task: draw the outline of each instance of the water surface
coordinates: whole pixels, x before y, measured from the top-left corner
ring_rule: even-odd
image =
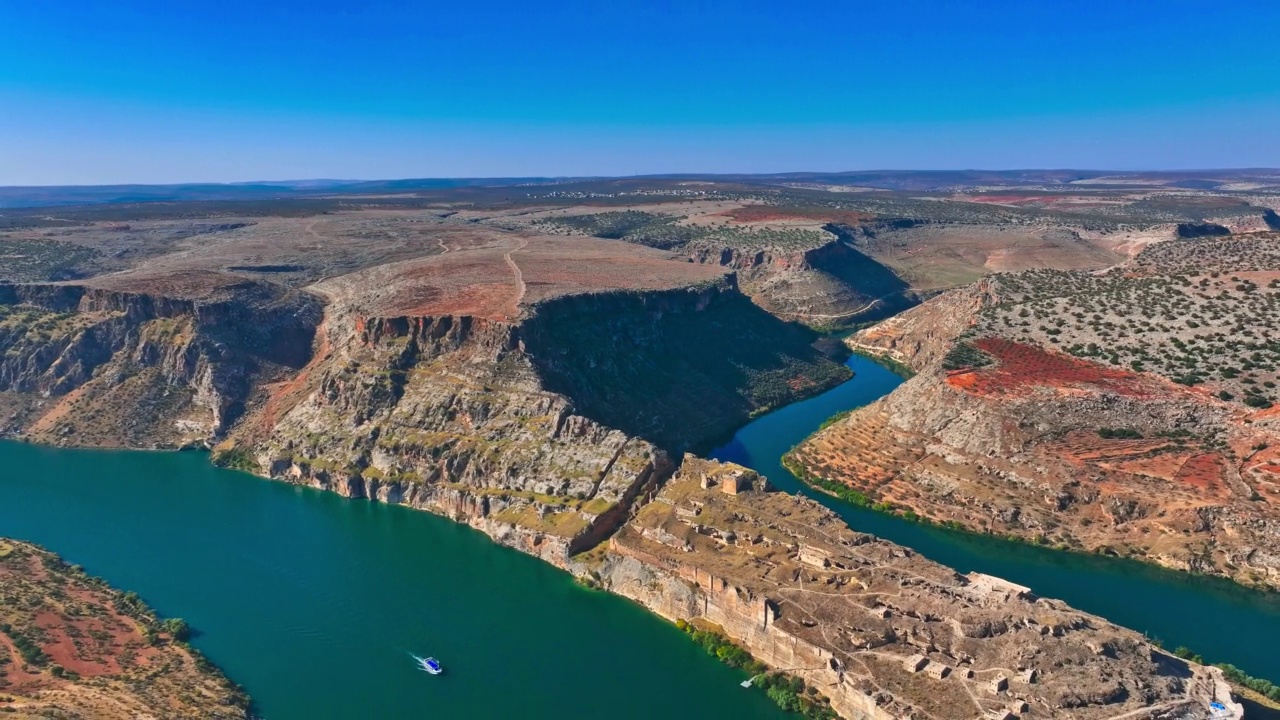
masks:
[[[785,717],[761,692],[737,686],[744,676],[708,656],[671,625],[624,599],[577,586],[569,575],[522,553],[496,545],[481,533],[429,513],[345,498],[211,467],[203,454],[66,450],[0,442],[0,535],[37,542],[122,589],[136,591],[162,614],[182,617],[201,633],[192,642],[252,695],[266,720],[334,718],[761,718]],[[440,657],[447,674],[434,678],[412,668],[409,652]]]

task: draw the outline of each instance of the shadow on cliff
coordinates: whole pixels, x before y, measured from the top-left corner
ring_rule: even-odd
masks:
[[[649,293],[613,293],[568,297],[541,304],[533,317],[522,326],[520,336],[547,389],[572,398],[576,412],[677,453],[732,430],[757,413],[786,404],[849,378],[849,370],[821,354],[813,345],[818,335],[803,326],[784,322],[758,308],[734,288],[714,287]]]
[[[858,250],[856,246],[858,229],[838,224],[831,224],[823,228],[837,236],[839,241],[810,254],[809,262],[815,269],[830,275],[869,299],[878,301],[874,306],[852,319],[861,322],[883,319],[919,303],[919,299],[907,283],[888,267]]]

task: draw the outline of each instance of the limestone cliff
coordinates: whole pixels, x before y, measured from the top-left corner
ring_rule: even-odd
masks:
[[[295,371],[307,361],[320,303],[310,296],[270,285],[223,277],[200,279],[216,285],[218,292],[195,300],[178,293],[148,292],[88,284],[0,284],[0,411],[8,408],[7,426],[43,442],[95,446],[168,447],[203,443],[223,432],[241,416],[261,383]]]
[[[806,498],[768,491],[767,481],[744,468],[686,457],[678,474],[610,541],[608,553],[588,559],[604,586],[672,619],[698,620],[714,624],[770,666],[798,675],[829,698],[833,709],[846,718],[997,717],[1007,713],[1036,717],[1110,718],[1157,707],[1168,717],[1205,718],[1215,698],[1241,715],[1219,670],[1187,663],[1152,646],[1144,637],[1002,580],[978,574],[964,576],[915,555],[912,551],[849,529],[835,514]]]
[[[337,301],[328,307],[314,359],[294,379],[272,386],[270,397],[233,430],[218,456],[222,461],[255,472],[344,494],[432,510],[471,524],[503,542],[563,566],[571,553],[596,545],[624,521],[637,495],[661,482],[674,468],[665,449],[713,437],[756,412],[842,380],[848,371],[814,351],[807,332],[785,326],[748,303],[729,282],[673,290],[567,296],[540,302],[519,323],[472,316],[373,316]],[[738,342],[718,353],[705,353],[704,343]]]

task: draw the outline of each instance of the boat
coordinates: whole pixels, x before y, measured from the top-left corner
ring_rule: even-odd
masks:
[[[418,666],[420,670],[433,675],[440,675],[443,671],[443,667],[441,663],[433,657],[424,658],[411,654]]]

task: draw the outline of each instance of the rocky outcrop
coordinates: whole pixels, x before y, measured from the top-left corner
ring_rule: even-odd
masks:
[[[975,324],[978,312],[982,307],[997,301],[992,283],[985,280],[968,287],[947,292],[932,299],[925,305],[913,308],[848,337],[845,342],[853,350],[877,357],[883,357],[917,372],[938,364],[960,336]]]
[[[708,624],[725,633],[769,665],[797,675],[826,695],[842,718],[872,718],[997,716],[1006,711],[1039,717],[1108,718],[1159,705],[1172,717],[1206,718],[1210,701],[1219,700],[1241,716],[1218,669],[1190,664],[1162,652],[1143,637],[999,579],[977,574],[962,576],[898,546],[849,529],[837,516],[811,500],[768,491],[766,482],[741,483],[749,469],[686,457],[678,474],[610,541],[609,552],[589,568],[607,589],[632,598],[664,617]]]
[[[307,360],[320,305],[314,298],[272,286],[244,283],[232,296],[210,302],[82,285],[0,285],[0,390],[28,398],[25,409],[9,420],[42,441],[79,445],[155,447],[205,443],[221,434],[241,416],[259,385],[301,367]]]
[[[918,302],[906,284],[887,268],[858,250],[843,236],[844,228],[830,226],[827,231],[836,237],[815,247],[784,249],[768,247],[754,248],[693,244],[686,248],[687,255],[694,262],[718,264],[736,270],[744,291],[760,306],[780,317],[816,326],[840,325],[888,315]]]

